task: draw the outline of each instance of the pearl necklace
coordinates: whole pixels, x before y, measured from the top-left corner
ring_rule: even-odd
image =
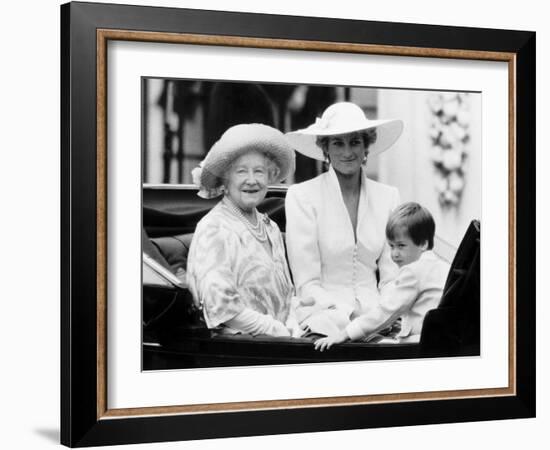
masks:
[[[260,219],[260,215],[255,207],[254,211],[256,219],[256,225],[253,225],[248,218],[244,215],[239,207],[235,205],[233,201],[227,197],[224,197],[223,202],[226,207],[239,219],[242,221],[251,233],[258,241],[262,242],[266,242],[268,238],[267,232],[265,224],[266,224],[268,219],[265,217],[263,221]]]

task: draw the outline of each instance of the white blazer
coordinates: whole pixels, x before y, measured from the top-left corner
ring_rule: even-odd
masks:
[[[418,342],[422,328],[424,318],[427,312],[438,307],[450,267],[447,263],[438,258],[432,251],[424,251],[418,260],[402,267],[394,281],[390,282],[382,297],[378,308],[374,308],[351,322],[346,328],[348,336],[353,340],[364,338],[388,326],[399,317],[402,317],[402,328],[397,337],[400,341]]]
[[[378,303],[380,289],[396,276],[397,267],[390,258],[390,249],[386,242],[385,227],[389,214],[399,203],[399,194],[396,188],[370,180],[362,169],[362,182],[358,209],[357,238],[355,242],[352,224],[342,196],[336,174],[331,167],[328,171],[311,180],[291,186],[286,195],[286,237],[288,256],[298,296],[304,298],[313,297],[318,305],[326,309],[337,309],[349,317],[360,315],[363,310]],[[377,286],[376,269],[380,272],[380,284]]]

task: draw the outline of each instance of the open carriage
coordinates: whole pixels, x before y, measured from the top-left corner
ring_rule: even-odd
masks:
[[[186,267],[188,251],[196,224],[219,200],[206,200],[198,197],[196,187],[179,185],[146,185],[143,189],[143,237],[142,241],[143,263],[142,322],[143,370],[181,369],[185,368],[371,360],[381,360],[452,356],[474,356],[480,354],[480,223],[472,221],[458,249],[452,249],[437,239],[434,250],[452,263],[439,307],[429,312],[424,321],[420,343],[356,342],[349,342],[333,346],[330,351],[319,352],[314,349],[312,338],[299,338],[221,334],[218,330],[207,328],[181,276]],[[284,233],[286,223],[284,205],[286,187],[272,187],[259,207],[260,211],[268,214]]]

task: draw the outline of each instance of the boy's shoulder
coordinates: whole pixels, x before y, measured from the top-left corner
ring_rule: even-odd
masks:
[[[406,269],[414,273],[417,278],[423,278],[427,276],[431,276],[446,277],[450,269],[450,265],[439,257],[432,251],[429,250],[422,253],[419,259],[401,268],[401,270]]]

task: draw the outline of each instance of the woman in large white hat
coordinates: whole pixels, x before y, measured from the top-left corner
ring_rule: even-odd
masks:
[[[401,120],[369,120],[360,107],[347,101],[331,105],[310,127],[286,134],[287,139],[298,152],[315,159],[330,162],[329,171],[311,180],[291,186],[286,195],[286,233],[288,256],[298,296],[304,299],[296,314],[301,325],[317,333],[328,335],[343,329],[353,318],[376,304],[385,285],[396,276],[397,266],[392,261],[385,237],[385,226],[390,213],[399,203],[399,195],[396,188],[371,180],[366,175],[365,169],[367,157],[385,151],[397,140],[404,128]]]
[[[208,199],[224,195],[221,200],[197,225],[188,255],[188,284],[195,299],[202,308],[208,328],[220,328],[223,333],[265,334],[279,336],[290,336],[293,331],[292,321],[289,317],[291,301],[294,291],[286,261],[283,241],[278,226],[265,215],[258,212],[256,208],[266,195],[268,184],[285,179],[294,169],[294,152],[280,131],[262,124],[243,124],[229,128],[213,146],[200,166],[193,171],[194,182],[200,186],[199,195]]]

